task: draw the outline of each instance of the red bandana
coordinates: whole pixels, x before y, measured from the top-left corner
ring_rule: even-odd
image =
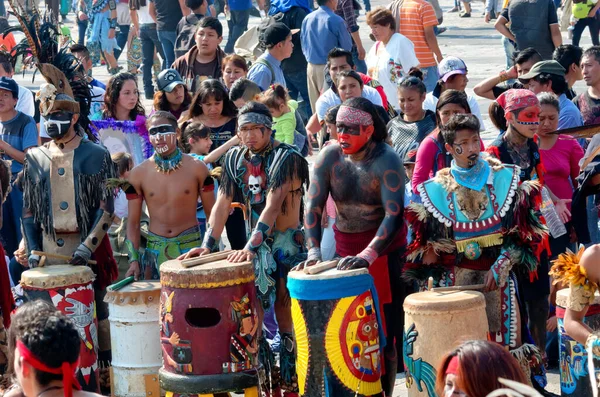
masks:
[[[17,349],[24,360],[37,370],[53,374],[62,374],[63,378],[64,397],[72,397],[73,393],[72,390],[73,386],[77,390],[82,390],[75,376],[75,372],[79,364],[79,360],[73,363],[63,362],[60,368],[51,368],[37,359],[33,354],[21,341],[17,341]]]
[[[347,106],[342,105],[339,109],[336,119],[336,122],[341,122],[359,126],[368,126],[373,125],[373,119],[370,113],[365,111]]]
[[[458,375],[459,371],[459,361],[458,356],[454,355],[448,364],[445,374],[449,374]]]
[[[532,106],[539,106],[539,101],[535,94],[531,91],[526,89],[510,89],[499,96],[496,100],[497,103],[501,105],[505,112],[511,112],[522,109]]]

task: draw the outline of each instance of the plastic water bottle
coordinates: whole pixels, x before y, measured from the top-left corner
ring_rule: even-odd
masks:
[[[541,211],[546,221],[547,226],[549,229],[550,233],[553,238],[557,238],[568,233],[563,223],[560,219],[557,213],[556,209],[548,192],[545,186],[542,189],[542,200]]]

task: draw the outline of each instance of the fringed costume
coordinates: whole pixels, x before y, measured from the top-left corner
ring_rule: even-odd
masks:
[[[91,258],[98,263],[91,266],[96,276],[94,286],[96,298],[96,310],[99,327],[98,333],[100,366],[110,362],[110,341],[108,319],[108,306],[102,301],[106,288],[117,276],[117,268],[106,232],[112,223],[113,192],[104,184],[108,178],[115,177],[115,169],[108,150],[97,144],[89,129],[88,113],[91,100],[91,90],[85,79],[85,71],[77,59],[65,49],[58,49],[56,28],[47,22],[39,26],[39,15],[27,16],[21,15],[19,20],[38,68],[48,84],[42,84],[38,94],[41,115],[53,140],[40,147],[33,148],[26,153],[22,181],[24,206],[23,227],[30,265],[35,266],[41,259],[31,251],[41,251],[63,255],[72,258],[72,263],[85,264]],[[98,384],[98,379],[92,379],[88,384],[81,382],[85,390],[88,385],[90,391],[95,391]],[[67,143],[60,140],[70,132],[70,128],[75,128],[75,134]],[[71,127],[71,121],[74,114],[79,116],[78,122]],[[48,257],[47,265],[61,263]]]
[[[11,313],[15,307],[15,302],[12,293],[7,263],[5,259],[5,249],[0,244],[0,393],[9,386],[10,382],[8,377],[4,377],[9,367],[9,357],[7,333],[11,320]],[[11,189],[10,181],[11,177],[10,162],[5,160],[0,160],[0,201],[3,202],[7,197]]]
[[[585,249],[582,245],[578,252],[574,253],[567,249],[567,252],[559,255],[553,263],[550,273],[555,284],[569,285],[569,296],[566,309],[578,312],[586,311],[594,302],[596,293],[599,289],[598,283],[591,281],[588,277],[585,269],[580,265],[580,261]],[[587,371],[584,370],[580,372],[589,374],[594,396],[598,396],[600,390],[598,386],[600,383],[600,329],[593,329],[586,341],[583,362]],[[588,311],[587,316],[592,314]]]
[[[300,196],[304,195],[304,185],[308,183],[309,172],[307,162],[292,146],[280,143],[276,146],[271,143],[262,153],[254,154],[246,147],[235,147],[228,151],[223,162],[223,174],[220,188],[229,196],[233,196],[237,188],[241,189],[247,209],[250,214],[253,232],[249,239],[249,244],[253,244],[257,254],[254,262],[257,293],[264,310],[268,311],[275,299],[275,291],[278,278],[286,277],[290,269],[306,258],[305,251],[304,234],[301,229],[302,219],[297,228],[284,231],[275,231],[265,238],[260,237],[266,234],[269,228],[257,220],[265,207],[268,193],[291,181],[298,181],[302,184],[291,194]],[[284,390],[298,393],[295,364],[294,340],[292,334],[282,333],[280,353],[280,385],[274,378],[274,357],[265,338],[261,338],[259,349],[259,357],[271,380],[266,386],[272,390],[280,386]],[[287,208],[285,200],[280,212],[284,214],[288,211],[299,211],[303,215],[303,208]]]
[[[484,283],[486,274],[491,270],[498,289],[484,294],[486,298],[486,309],[489,326],[489,339],[507,347],[522,366],[526,374],[531,374],[530,368],[539,367],[541,363],[540,351],[534,346],[523,342],[529,339],[526,324],[520,316],[518,291],[515,273],[519,272],[531,279],[537,278],[538,255],[546,240],[547,232],[534,211],[540,199],[539,184],[531,181],[519,183],[520,167],[504,165],[493,158],[480,158],[472,168],[462,169],[453,162],[451,167],[438,172],[435,178],[418,186],[422,204],[412,204],[407,207],[406,217],[413,230],[413,241],[408,247],[407,262],[404,269],[404,279],[417,283],[421,290],[425,288],[428,278],[433,277],[435,286],[470,285]],[[438,256],[437,264],[422,264],[423,256],[432,249]]]

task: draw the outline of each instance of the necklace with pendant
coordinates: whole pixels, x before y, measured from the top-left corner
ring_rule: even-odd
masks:
[[[161,156],[157,153],[154,154],[155,167],[159,172],[168,174],[180,168],[182,162],[183,156],[181,151],[178,147],[170,156],[165,158]]]

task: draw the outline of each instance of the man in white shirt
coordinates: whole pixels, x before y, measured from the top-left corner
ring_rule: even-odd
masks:
[[[16,107],[16,110],[21,112],[29,116],[34,117],[35,113],[35,109],[33,93],[28,89],[19,85],[18,99]],[[12,79],[14,74],[13,60],[9,53],[1,50],[0,55],[0,77],[7,77]]]

